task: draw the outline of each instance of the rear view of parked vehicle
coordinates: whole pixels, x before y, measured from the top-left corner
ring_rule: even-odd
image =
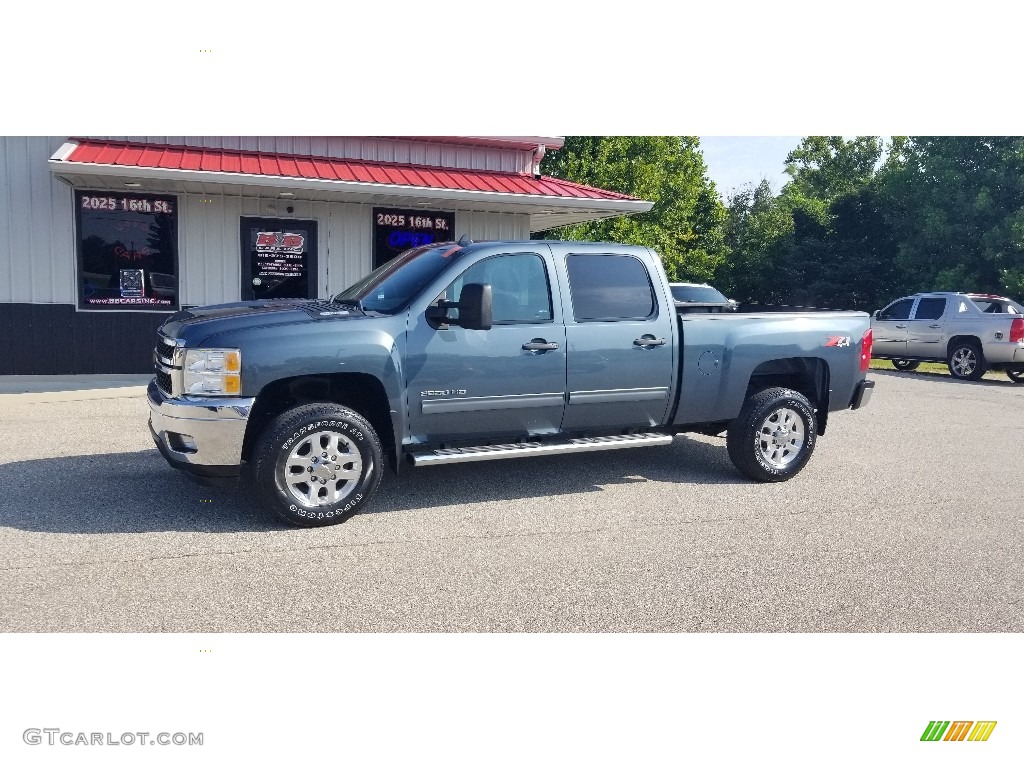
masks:
[[[872,356],[878,359],[889,359],[898,370],[915,370],[921,361],[946,363],[952,377],[965,380],[978,380],[989,370],[1003,371],[1015,384],[1024,382],[1024,305],[1014,300],[992,295],[945,292],[933,292],[904,297],[875,312],[872,321],[874,340]]]

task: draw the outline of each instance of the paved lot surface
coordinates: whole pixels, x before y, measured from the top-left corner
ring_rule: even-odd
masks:
[[[787,484],[761,485],[745,480],[731,467],[721,438],[678,437],[671,447],[430,468],[386,477],[371,509],[341,526],[310,530],[284,529],[242,491],[210,490],[194,485],[166,465],[147,436],[145,400],[140,397],[79,400],[7,398],[0,406],[0,631],[950,631],[1024,631],[1024,515],[1021,511],[1024,388],[1005,382],[964,383],[940,377],[875,371],[876,395],[867,411],[835,414],[807,469]]]

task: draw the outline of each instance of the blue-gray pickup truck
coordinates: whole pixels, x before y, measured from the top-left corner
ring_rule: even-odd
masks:
[[[786,481],[807,463],[831,412],[866,406],[874,383],[866,378],[871,353],[871,331],[867,313],[838,311],[688,312],[674,301],[659,256],[643,246],[555,241],[471,242],[465,240],[410,249],[329,300],[269,300],[193,308],[173,315],[161,326],[154,354],[156,375],[148,388],[151,434],[169,464],[207,481],[229,481],[244,472],[267,507],[292,525],[317,526],[342,522],[369,502],[381,481],[385,460],[392,468],[664,445],[679,433],[727,434],[727,450],[737,470],[758,481]]]

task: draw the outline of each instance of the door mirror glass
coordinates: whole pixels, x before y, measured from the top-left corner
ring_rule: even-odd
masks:
[[[441,294],[432,305],[427,307],[425,317],[429,324],[439,330],[448,330],[450,325],[460,326],[472,330],[490,330],[493,325],[493,293],[491,284],[467,283],[461,287],[459,301],[447,300],[447,292]]]
[[[462,327],[471,330],[488,330],[492,327],[493,309],[492,287],[488,284],[474,283],[467,283],[462,288],[458,303],[458,318],[455,322]]]

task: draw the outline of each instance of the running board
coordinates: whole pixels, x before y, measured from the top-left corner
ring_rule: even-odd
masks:
[[[587,438],[578,438],[556,443],[527,442],[510,444],[477,446],[461,448],[450,448],[411,454],[413,466],[423,466],[533,456],[537,456],[665,445],[671,444],[673,439],[671,435],[655,433],[637,434]]]

